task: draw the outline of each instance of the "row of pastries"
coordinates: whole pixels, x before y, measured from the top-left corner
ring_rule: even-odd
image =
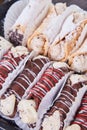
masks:
[[[49,0],[35,0],[29,0],[25,7],[21,4],[24,4],[24,1],[19,1],[12,5],[12,6],[8,11],[5,20],[4,25],[4,29],[5,39],[0,36],[0,115],[5,118],[14,120],[20,128],[28,130],[75,130],[86,130],[87,128],[87,92],[87,12],[76,5],[72,5],[68,6],[64,3],[58,3],[55,5]],[[8,23],[12,18],[15,14],[11,13],[14,8],[22,10],[16,17],[11,27]],[[20,124],[17,123],[17,118],[23,123]],[[27,129],[23,126],[27,124]]]

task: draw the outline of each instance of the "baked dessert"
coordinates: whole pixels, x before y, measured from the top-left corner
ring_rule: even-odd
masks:
[[[48,62],[49,64],[49,59],[47,57],[41,56],[39,56],[34,59],[30,59],[27,61],[23,70],[15,79],[11,84],[9,88],[7,90],[1,97],[0,101],[1,101],[0,107],[0,111],[5,115],[7,116],[14,117],[17,111],[15,110],[17,110],[17,106],[18,102],[22,99],[25,94],[26,96],[26,91],[30,86],[32,82],[36,79],[39,74],[40,72],[41,74],[42,69],[43,69],[47,68],[45,67]],[[7,104],[8,107],[4,107],[6,106],[5,105]],[[10,103],[9,106],[8,106],[8,102]]]
[[[63,128],[69,124],[73,118],[73,117],[81,102],[82,98],[84,94],[87,90],[87,77],[83,75],[72,74],[69,78],[60,94],[55,100],[52,105],[44,116],[42,122],[41,126],[41,130],[47,130],[45,129],[54,130],[52,129],[59,130],[63,130]]]
[[[42,23],[33,34],[31,37],[29,37],[27,44],[28,47],[30,51],[33,50],[38,52],[38,54],[40,54],[47,55],[48,49],[50,45],[54,40],[56,36],[60,31],[62,24],[64,20],[65,19],[61,17],[60,14],[61,14],[65,11],[63,10],[66,10],[66,5],[62,3],[61,2],[61,8],[63,8],[62,12],[59,11],[59,14],[58,11],[58,6],[60,8],[60,4],[58,5],[57,4],[57,8],[56,10],[54,5],[51,6],[46,18],[44,19]],[[57,9],[57,13],[56,12]]]
[[[2,93],[4,93],[9,86],[9,84],[13,78],[12,74],[15,70],[16,72],[16,69],[20,64],[23,59],[29,54],[29,52],[27,48],[22,46],[16,46],[18,47],[13,47],[4,55],[2,60],[0,62],[0,95],[1,97]],[[15,79],[15,74],[14,77]]]
[[[30,127],[33,127],[34,124],[34,127],[37,120],[37,111],[40,104],[40,103],[47,93],[48,92],[58,83],[60,79],[64,77],[65,74],[69,72],[69,69],[67,64],[65,63],[53,63],[53,65],[52,65],[48,68],[47,68],[38,82],[30,89],[26,98],[26,99],[20,101],[18,105],[18,109],[19,115],[21,119],[24,123],[28,123]],[[30,103],[31,101],[32,99],[32,103],[33,101],[35,105],[34,106]],[[30,104],[29,105],[28,107],[28,104],[26,108],[26,103]]]
[[[85,38],[82,44],[76,52],[75,52],[71,55],[70,56],[68,60],[68,62],[71,68],[75,71],[81,73],[83,73],[87,71],[87,38]]]
[[[40,24],[46,15],[49,9],[50,3],[51,5],[51,0],[46,1],[48,0],[38,1],[39,0],[35,1],[29,0],[29,2],[26,7],[25,7],[20,15],[13,26],[11,28],[9,31],[9,40],[15,45],[26,45],[27,39],[28,37],[32,35],[35,30]]]
[[[86,130],[87,128],[87,109],[86,111],[87,105],[87,92],[86,92],[83,98],[80,106],[74,118],[74,120],[73,120],[71,125],[64,129],[65,130]]]
[[[79,21],[79,18],[75,18],[75,17],[72,12],[72,16],[71,14],[66,20],[62,27],[61,31],[54,41],[52,45],[50,47],[48,52],[48,56],[53,60],[62,61],[67,61],[68,57],[77,50],[78,50],[78,49],[81,45],[84,40],[86,35],[86,32],[87,28],[86,30],[87,19],[85,18],[82,19],[84,20]],[[76,11],[77,13],[80,11]],[[67,30],[66,32],[66,28],[68,28]],[[79,14],[80,16],[80,13]],[[68,27],[69,26],[71,27]]]

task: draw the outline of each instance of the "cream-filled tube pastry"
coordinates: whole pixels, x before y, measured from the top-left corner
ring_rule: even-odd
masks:
[[[26,56],[26,55],[30,54],[29,53],[27,48],[22,46],[18,46],[16,47],[12,47],[11,50],[10,50],[4,55],[2,60],[0,62],[0,90],[3,89],[4,89],[3,86],[6,80],[9,76],[9,74],[13,72],[15,69],[16,71],[17,65],[18,67],[20,63]]]
[[[27,61],[25,66],[23,70],[15,79],[11,84],[9,88],[7,90],[2,96],[0,100],[1,101],[0,108],[1,108],[0,110],[4,115],[12,117],[14,116],[17,109],[15,108],[17,108],[17,104],[22,98],[25,93],[25,92],[27,89],[31,84],[37,76],[45,66],[48,62],[49,64],[49,59],[47,57],[41,56],[42,57],[37,57],[34,59],[30,59]],[[5,107],[4,109],[4,103],[5,105],[8,104],[7,100],[9,100],[10,104],[9,103],[9,107]]]
[[[48,92],[52,89],[51,88],[55,87],[56,83],[58,83],[61,78],[64,77],[65,74],[69,72],[69,69],[67,64],[65,63],[54,63],[54,64],[45,70],[45,71],[38,82],[29,90],[28,95],[26,99],[20,101],[18,105],[18,109],[19,115],[21,119],[24,123],[28,123],[30,126],[36,123],[37,120],[35,120],[33,112],[35,112],[37,116],[37,111],[40,103],[42,99],[43,99],[47,92]],[[33,107],[33,109],[29,108],[31,107],[25,108],[26,104],[26,100],[28,102],[30,102],[31,98],[35,103],[35,107]],[[23,107],[20,106],[25,106]]]
[[[74,71],[81,72],[86,72],[87,70],[87,38],[86,38],[80,48],[74,53],[69,57],[68,62],[70,66]]]
[[[26,45],[27,38],[31,35],[40,24],[42,20],[43,20],[47,13],[50,5],[51,4],[51,0],[42,0],[44,1],[40,0],[30,0],[28,5],[25,7],[20,15],[13,26],[11,28],[9,31],[9,39],[14,45],[18,45],[23,44],[21,45]]]
[[[84,40],[84,39],[86,35],[86,29],[87,19],[85,19],[85,18],[81,20],[82,21],[76,20],[78,19],[76,16],[77,19],[75,19],[74,11],[73,14],[68,17],[62,27],[61,31],[54,41],[52,45],[50,47],[48,53],[49,57],[54,60],[61,61],[66,61],[69,55],[76,51],[81,45]],[[77,12],[79,12],[78,10]]]
[[[0,60],[1,60],[4,54],[7,53],[7,52],[12,46],[13,45],[2,37],[0,35]]]
[[[80,106],[74,118],[74,120],[73,120],[71,125],[64,129],[65,130],[86,130],[87,128],[87,92],[86,92],[83,98]]]
[[[87,85],[85,85],[87,82],[87,77],[83,75],[72,74],[69,78],[66,84],[60,94],[55,100],[53,104],[44,116],[42,122],[41,126],[41,130],[45,130],[47,129],[52,130],[56,129],[54,130],[63,130],[64,127],[68,125],[71,121],[72,119],[73,121],[73,115],[74,117],[75,113],[77,110],[81,102],[82,98],[84,94],[87,90]]]
[[[50,46],[53,42],[56,36],[59,34],[63,24],[66,18],[71,14],[72,14],[73,10],[77,11],[80,10],[82,10],[77,6],[73,5],[65,8],[65,4],[61,3],[61,8],[63,8],[63,9],[60,14],[60,10],[58,15],[58,8],[57,11],[57,15],[59,16],[54,16],[54,12],[52,10],[51,12],[53,13],[48,14],[48,16],[43,22],[41,25],[29,39],[27,45],[29,49],[29,50],[33,50],[36,51],[41,54],[47,55],[48,51],[48,50]],[[57,6],[59,5],[59,9],[60,7],[60,2]],[[56,9],[55,10],[56,12]]]
[[[33,50],[39,52],[37,53],[41,54],[47,55],[47,52],[50,45],[52,43],[56,36],[59,32],[61,28],[63,21],[63,19],[61,19],[61,16],[58,17],[54,6],[52,6],[49,11],[48,15],[47,16],[43,22],[39,27],[34,33],[31,37],[29,37],[27,44],[27,45],[29,49],[29,50]],[[64,5],[64,7],[65,7],[65,4],[61,3],[62,6],[61,7],[62,9]],[[63,13],[64,10],[63,10],[59,15],[62,13]],[[60,23],[58,26],[59,21]],[[60,6],[60,4],[58,5]],[[63,9],[67,9],[65,8]]]

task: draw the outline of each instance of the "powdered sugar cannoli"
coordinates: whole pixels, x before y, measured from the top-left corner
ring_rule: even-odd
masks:
[[[82,44],[85,38],[87,30],[87,19],[83,19],[82,21],[77,20],[75,21],[73,23],[73,19],[75,20],[75,15],[74,17],[72,13],[66,20],[62,27],[61,31],[54,41],[52,45],[50,47],[48,53],[49,57],[54,60],[61,61],[66,61],[68,58],[68,56],[75,52]]]
[[[13,26],[11,28],[9,31],[9,40],[15,45],[26,45],[27,39],[28,37],[32,35],[35,30],[40,24],[46,15],[49,9],[50,3],[51,5],[51,0],[42,0],[44,1],[40,0],[29,0],[29,2],[26,7],[25,7],[20,15]]]
[[[56,12],[56,10],[54,5],[51,6],[47,16],[43,21],[41,25],[39,27],[28,40],[27,45],[29,49],[29,50],[33,50],[39,52],[37,53],[42,54],[47,55],[48,49],[50,45],[54,40],[56,36],[59,32],[63,23],[64,19],[64,18],[61,17],[63,16],[59,16],[64,12],[64,9],[65,11],[67,7],[65,7],[65,4],[61,3],[61,8],[63,8],[63,11],[62,9],[60,13],[60,10],[58,15]],[[57,5],[60,9],[60,3],[59,6]],[[65,18],[67,14],[68,15],[67,13],[65,16]],[[58,10],[57,11],[58,13]]]
[[[73,121],[73,115],[74,117],[75,113],[77,110],[81,102],[82,98],[84,94],[87,90],[87,84],[86,86],[87,77],[83,75],[72,74],[69,78],[66,84],[58,97],[57,97],[52,106],[44,116],[43,121],[42,119],[41,130],[45,130],[47,129],[52,130],[56,129],[54,130],[63,130],[64,127],[68,125],[71,121],[72,119]]]

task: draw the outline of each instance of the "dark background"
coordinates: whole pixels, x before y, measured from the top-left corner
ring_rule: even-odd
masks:
[[[15,2],[19,0],[9,0],[9,3],[8,1],[7,3],[8,0],[0,0],[0,35],[4,36],[3,35],[3,24],[5,15],[10,6]],[[51,0],[54,2],[52,3],[61,2],[66,2],[68,6],[69,5],[72,4],[76,4],[80,6],[82,8],[86,10],[87,10],[87,0]]]
[[[3,26],[4,20],[6,13],[9,8],[14,2],[19,1],[17,0],[10,0],[8,3],[8,0],[0,0],[0,35],[3,36]],[[4,130],[21,130],[13,123],[15,122],[8,121],[1,118],[0,119],[0,130],[3,130],[4,127]],[[82,8],[86,10],[87,10],[87,0],[53,0],[53,3],[60,2],[66,2],[68,6],[69,5],[72,4],[76,4]]]

